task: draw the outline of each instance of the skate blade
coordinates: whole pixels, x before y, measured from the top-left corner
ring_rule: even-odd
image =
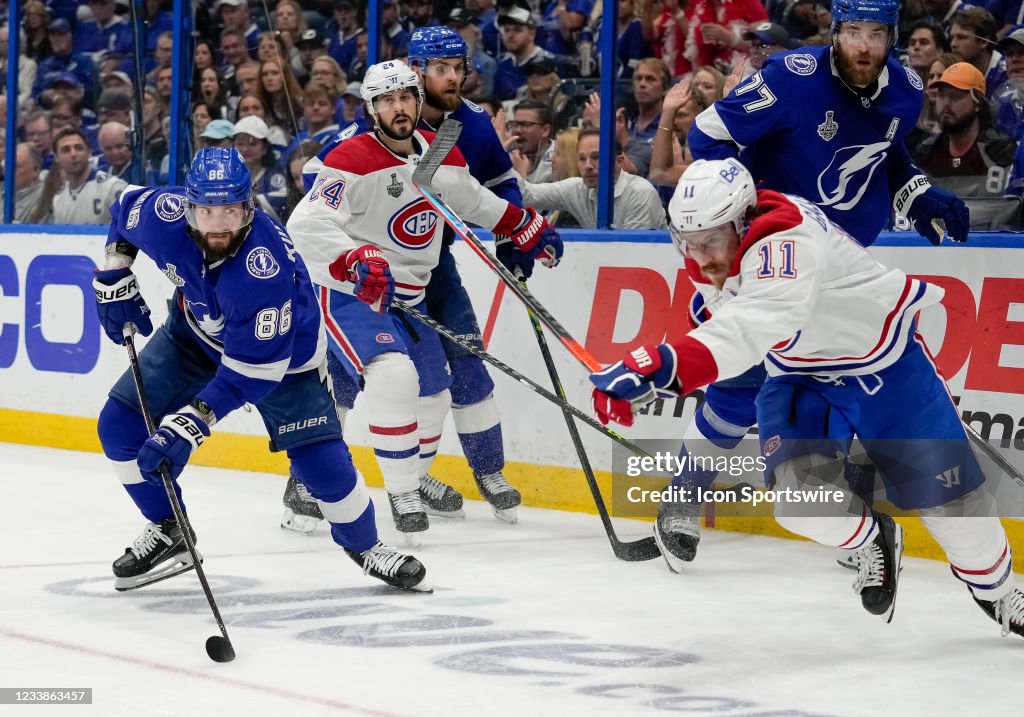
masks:
[[[655,525],[654,532],[655,542],[659,548],[669,570],[675,574],[682,574],[687,561],[681,559],[671,553],[664,544],[659,530]]]
[[[518,523],[518,516],[516,507],[506,509],[502,509],[492,506],[492,513],[498,520],[513,525]]]
[[[848,555],[837,557],[836,562],[839,567],[851,570],[858,570],[858,565],[856,560],[854,559],[852,551],[843,550],[842,553],[847,553]],[[840,551],[837,550],[837,556]]]
[[[115,590],[124,592],[135,589],[161,581],[195,568],[191,555],[186,551],[166,561],[155,569],[143,575],[128,577],[115,577]],[[201,563],[204,558],[197,552]]]
[[[311,535],[316,532],[320,522],[317,518],[296,513],[290,509],[286,508],[280,524],[281,528],[293,532],[306,535]]]
[[[403,588],[398,588],[410,592],[418,592],[426,594],[431,594],[434,592],[432,586],[424,580],[414,586]]]
[[[460,508],[458,511],[442,511],[431,508],[424,503],[424,511],[430,516],[448,519],[464,519],[466,516],[464,510]]]
[[[902,527],[896,522],[894,534],[895,544],[893,552],[893,568],[895,575],[892,602],[887,612],[883,616],[887,625],[892,621],[898,594],[898,587],[902,566],[901,564],[904,545],[903,540],[903,531]]]

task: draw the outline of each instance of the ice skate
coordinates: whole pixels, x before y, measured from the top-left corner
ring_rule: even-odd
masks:
[[[517,508],[522,502],[521,495],[518,490],[511,486],[504,477],[501,471],[482,476],[474,473],[474,478],[481,496],[490,504],[493,514],[501,521],[513,524],[518,522]]]
[[[857,555],[858,555],[857,551],[851,551],[837,548],[835,552],[835,557],[837,565],[843,568],[853,570],[858,570]]]
[[[1010,593],[996,601],[990,601],[979,599],[972,594],[972,598],[985,613],[1002,627],[1002,636],[1005,637],[1012,633],[1024,637],[1024,593],[1018,588],[1014,588]]]
[[[281,520],[281,528],[308,535],[313,534],[324,517],[318,503],[309,493],[307,488],[292,475],[290,475],[286,484],[286,488],[282,501],[286,509]]]
[[[871,544],[854,552],[857,560],[858,572],[853,588],[861,597],[863,607],[872,614],[883,616],[887,623],[891,621],[894,610],[903,550],[903,528],[887,515],[875,513],[879,531]]]
[[[119,591],[127,591],[160,581],[194,568],[193,560],[187,550],[182,531],[174,517],[170,517],[156,524],[152,523],[147,524],[143,532],[125,552],[122,556],[113,562],[112,567],[115,578],[115,589]]]
[[[380,580],[395,588],[425,592],[432,592],[432,588],[424,582],[426,568],[414,557],[378,541],[373,547],[361,553],[345,548],[345,552],[361,567],[364,573]]]
[[[670,570],[675,573],[681,573],[685,564],[694,560],[700,538],[699,514],[701,508],[700,504],[681,502],[660,503],[658,517],[655,523],[654,530],[655,539]]]
[[[430,515],[447,518],[465,518],[463,507],[463,496],[452,487],[428,474],[419,478],[419,495],[425,510]]]
[[[429,521],[418,489],[403,493],[395,494],[388,492],[388,498],[396,529],[403,534],[406,543],[412,547],[418,547],[422,544],[421,533],[429,528]]]

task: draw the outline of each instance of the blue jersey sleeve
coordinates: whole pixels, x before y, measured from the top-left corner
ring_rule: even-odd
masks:
[[[694,159],[722,159],[738,156],[741,148],[748,146],[772,134],[789,128],[793,109],[801,106],[785,99],[792,79],[784,76],[785,70],[780,62],[770,57],[761,70],[739,85],[723,99],[717,101],[697,117],[690,130],[687,143]]]
[[[501,198],[521,208],[523,204],[522,196],[509,155],[503,146],[485,110],[464,99],[462,107],[454,113],[453,117],[463,123],[463,130],[457,145],[465,158],[471,175],[483,186]]]

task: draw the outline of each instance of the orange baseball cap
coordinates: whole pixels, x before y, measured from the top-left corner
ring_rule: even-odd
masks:
[[[953,64],[944,71],[941,77],[935,84],[945,84],[964,91],[973,90],[984,96],[986,92],[986,81],[981,72],[974,66],[967,62],[959,62]]]

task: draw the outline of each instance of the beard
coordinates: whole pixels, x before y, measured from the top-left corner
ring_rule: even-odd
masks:
[[[948,113],[943,113],[939,118],[939,123],[943,131],[950,135],[958,135],[963,133],[970,128],[976,118],[976,114],[970,113],[962,117],[958,118]]]
[[[887,56],[874,60],[871,69],[863,69],[855,65],[844,53],[840,47],[834,54],[838,69],[842,77],[849,83],[855,86],[865,87],[876,81],[886,63]]]
[[[247,235],[249,227],[248,226],[233,233],[231,239],[226,245],[214,247],[210,243],[208,235],[195,231],[190,230],[190,234],[195,242],[203,252],[206,260],[212,263],[226,258],[234,254]]]
[[[425,96],[425,100],[427,104],[436,109],[446,112],[451,112],[457,109],[461,103],[461,94],[456,86],[455,94],[450,94],[435,92],[428,88],[424,87]]]
[[[378,121],[378,128],[384,135],[393,140],[398,141],[403,141],[408,139],[412,136],[416,126],[415,120],[407,115],[403,113],[398,115],[388,124],[382,121]],[[396,122],[402,118],[408,119],[408,128],[400,130],[394,128]]]

